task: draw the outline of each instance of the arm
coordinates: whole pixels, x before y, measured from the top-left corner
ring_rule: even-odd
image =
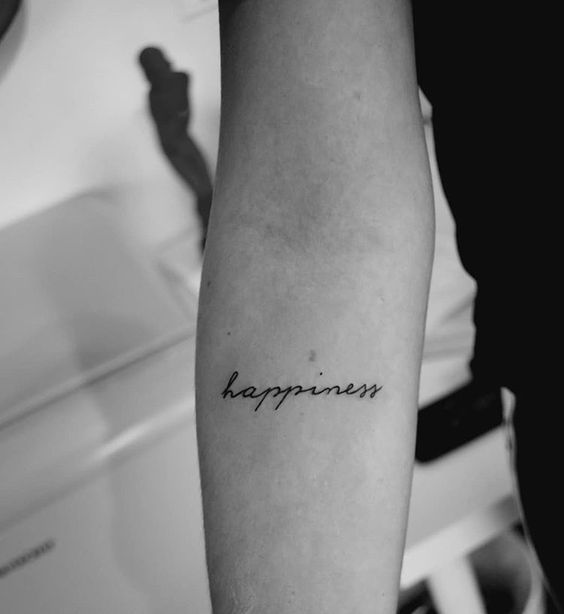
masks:
[[[196,402],[208,569],[214,614],[307,614],[395,612],[411,475],[421,346],[432,250],[433,222],[432,197],[415,80],[408,4],[383,0],[247,0],[220,4],[222,56],[222,110],[219,163],[201,287],[196,364]]]

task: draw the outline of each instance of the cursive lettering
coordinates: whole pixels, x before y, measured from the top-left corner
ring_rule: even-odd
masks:
[[[297,396],[303,394],[308,394],[312,396],[330,395],[333,394],[339,396],[344,395],[353,396],[374,398],[383,387],[376,384],[368,385],[363,383],[358,386],[352,383],[350,383],[343,387],[337,385],[327,386],[320,388],[314,385],[308,387],[304,387],[298,384],[284,387],[278,386],[269,386],[260,391],[254,386],[250,386],[243,388],[236,392],[232,389],[239,375],[239,371],[234,371],[230,377],[226,386],[221,393],[223,399],[242,397],[259,400],[254,409],[255,413],[269,396],[274,399],[281,397],[273,409],[278,410],[290,395]],[[320,376],[324,373],[320,371]]]

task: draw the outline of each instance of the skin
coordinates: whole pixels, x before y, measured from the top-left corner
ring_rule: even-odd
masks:
[[[220,2],[222,61],[222,112],[218,168],[201,284],[196,357],[196,407],[207,559],[214,614],[346,614],[395,612],[411,479],[420,360],[433,242],[433,204],[414,68],[409,4],[390,0],[246,0],[240,3]],[[291,394],[278,411],[266,401],[258,412],[251,396],[269,387],[346,387],[350,383],[382,386],[376,395]],[[244,396],[221,395],[236,371],[236,391],[248,389]]]

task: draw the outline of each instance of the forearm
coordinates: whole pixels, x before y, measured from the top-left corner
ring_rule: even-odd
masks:
[[[242,612],[268,614],[394,612],[411,472],[420,353],[432,246],[432,203],[410,51],[409,19],[404,10],[361,2],[336,3],[328,13],[327,2],[257,2],[246,0],[222,23],[223,101],[219,165],[201,289],[197,352],[197,413],[208,566],[215,614]]]

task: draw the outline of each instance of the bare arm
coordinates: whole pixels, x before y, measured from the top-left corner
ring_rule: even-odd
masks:
[[[222,111],[219,163],[201,288],[196,367],[197,418],[209,577],[215,614],[306,614],[395,612],[412,465],[420,355],[432,249],[433,222],[430,184],[415,81],[408,3],[384,0],[246,0],[221,5],[222,67]]]

